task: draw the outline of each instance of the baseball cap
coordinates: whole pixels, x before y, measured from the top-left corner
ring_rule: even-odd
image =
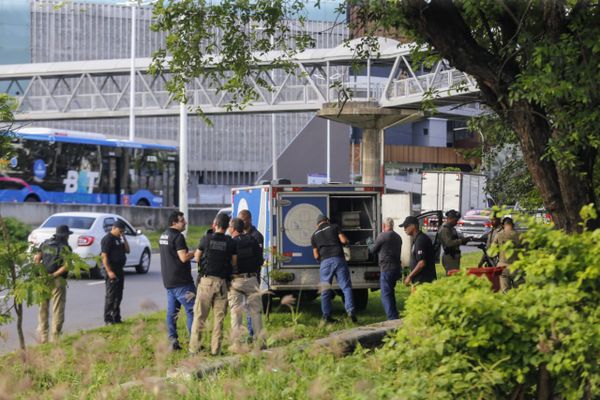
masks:
[[[322,222],[327,221],[328,219],[325,215],[321,214],[319,214],[317,218],[317,224],[321,223]]]
[[[402,227],[406,227],[410,225],[419,225],[419,221],[417,217],[411,216],[407,216],[404,221],[400,226]]]
[[[451,209],[453,210],[449,210],[446,214],[446,217],[451,218],[453,218],[460,219],[461,215],[458,211]]]
[[[114,224],[113,222],[113,227],[115,227],[121,229],[126,229],[126,226],[124,222],[120,220],[115,220]]]
[[[67,225],[60,225],[56,227],[56,230],[55,235],[60,236],[68,236],[73,233],[69,228]]]

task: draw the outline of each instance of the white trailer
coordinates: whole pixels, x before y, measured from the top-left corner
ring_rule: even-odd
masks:
[[[484,175],[460,172],[424,171],[422,174],[421,197],[421,206],[422,212],[440,210],[444,212],[454,209],[463,214],[467,211],[473,209],[484,209],[488,207],[487,198],[485,192],[486,179]]]
[[[368,289],[379,289],[379,269],[375,257],[368,252],[368,245],[374,241],[381,230],[381,202],[382,186],[333,184],[312,184],[308,185],[275,184],[250,187],[236,188],[232,190],[233,215],[237,215],[240,210],[250,210],[256,227],[264,236],[267,262],[261,272],[261,287],[269,290],[273,295],[263,296],[263,303],[267,308],[272,296],[281,297],[289,293],[299,295],[304,300],[317,297],[319,289],[319,263],[314,259],[311,243],[311,236],[317,228],[317,215],[322,214],[327,215],[332,222],[338,224],[351,243],[349,247],[350,257],[348,264],[351,276],[355,305],[358,310],[364,309],[368,301]],[[339,289],[338,283],[334,281],[334,289]]]

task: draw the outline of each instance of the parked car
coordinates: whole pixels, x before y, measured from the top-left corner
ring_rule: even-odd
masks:
[[[57,226],[62,225],[67,225],[73,233],[69,238],[69,244],[75,253],[88,261],[91,277],[103,279],[105,275],[105,270],[97,264],[97,260],[90,258],[99,256],[101,252],[100,245],[102,238],[110,231],[115,220],[121,220],[126,226],[125,234],[130,247],[130,252],[127,256],[126,267],[135,268],[137,273],[143,274],[149,272],[151,257],[151,245],[149,239],[139,230],[135,230],[129,222],[119,215],[104,213],[70,212],[54,214],[48,218],[36,229],[29,236],[28,241],[34,246],[38,246],[53,235]]]
[[[456,229],[459,235],[466,237],[473,237],[473,241],[480,242],[484,242],[487,240],[487,236],[491,229],[491,222],[492,210],[468,210],[462,218],[460,218],[457,224]]]

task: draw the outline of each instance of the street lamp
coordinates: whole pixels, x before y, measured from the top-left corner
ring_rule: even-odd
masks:
[[[136,11],[138,7],[154,4],[156,0],[147,1],[137,0],[128,0],[128,1],[116,4],[131,7],[131,52],[130,75],[130,87],[129,122],[129,141],[135,141],[135,78],[136,40]]]

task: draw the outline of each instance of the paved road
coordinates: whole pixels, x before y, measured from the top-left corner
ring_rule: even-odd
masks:
[[[67,333],[74,333],[81,329],[89,329],[103,326],[103,314],[105,287],[104,281],[83,279],[79,280],[71,279],[67,292],[67,299],[65,323],[63,331]],[[133,269],[126,269],[125,287],[124,296],[121,308],[123,317],[127,318],[142,313],[149,313],[166,308],[166,298],[160,272],[160,260],[158,254],[153,254],[150,271],[146,274],[138,276]],[[18,338],[16,334],[16,322],[10,324],[0,328],[3,334],[0,340],[0,354],[18,348]],[[36,340],[36,333],[38,306],[25,309],[24,322],[24,330],[27,344],[34,344]],[[464,254],[479,250],[473,246],[460,246]]]
[[[74,333],[81,329],[89,329],[104,326],[103,313],[105,288],[104,281],[83,279],[79,280],[70,279],[68,284],[64,331],[66,333]],[[153,254],[150,271],[146,274],[138,276],[133,269],[126,269],[124,298],[121,306],[122,316],[126,318],[141,313],[149,313],[166,308],[166,298],[160,272],[160,262],[158,254]],[[18,338],[16,332],[16,321],[0,328],[3,339],[0,339],[0,354],[18,348]],[[38,306],[25,309],[24,322],[25,343],[32,344],[36,343],[36,334]]]

